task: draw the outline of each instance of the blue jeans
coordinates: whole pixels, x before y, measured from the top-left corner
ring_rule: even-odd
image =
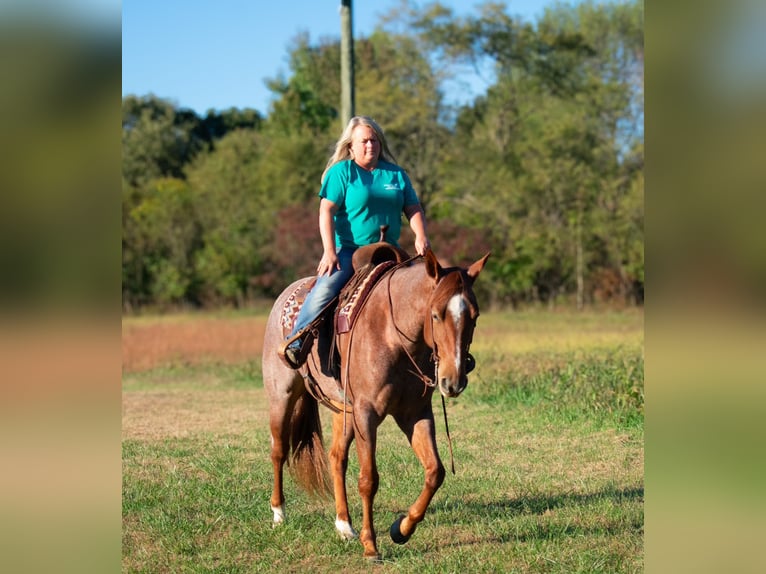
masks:
[[[352,257],[355,249],[343,248],[337,254],[341,270],[336,270],[329,276],[325,275],[318,277],[316,283],[308,294],[300,310],[294,326],[288,338],[293,336],[312,322],[332,299],[338,295],[343,287],[353,276]]]

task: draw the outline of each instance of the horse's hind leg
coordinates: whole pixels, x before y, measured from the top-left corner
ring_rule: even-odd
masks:
[[[348,463],[348,454],[351,443],[354,437],[351,416],[343,413],[336,413],[333,417],[333,431],[332,446],[330,452],[336,512],[335,526],[341,538],[348,540],[356,538],[358,534],[352,527],[348,508],[346,484],[346,475]],[[344,426],[344,415],[347,419]]]
[[[283,479],[284,473],[284,468],[290,449],[290,420],[298,397],[297,393],[289,392],[278,396],[270,396],[270,421],[271,459],[273,467],[273,487],[270,502],[273,515],[273,526],[280,524],[285,520]]]
[[[273,487],[270,502],[273,515],[273,522],[275,526],[283,522],[285,518],[284,509],[284,505],[283,474],[289,448],[289,429],[287,425],[289,421],[289,416],[285,416],[284,408],[280,406],[278,414],[274,412],[275,408],[272,405],[272,411],[270,424],[271,436],[271,459],[273,467]]]
[[[439,456],[436,444],[433,414],[430,408],[423,418],[412,420],[396,418],[397,423],[407,436],[416,455],[425,469],[425,480],[423,489],[417,499],[409,508],[407,514],[402,516],[393,523],[390,530],[390,534],[393,541],[399,544],[405,544],[414,532],[417,524],[423,520],[426,511],[435,493],[441,485],[445,477],[445,470]]]

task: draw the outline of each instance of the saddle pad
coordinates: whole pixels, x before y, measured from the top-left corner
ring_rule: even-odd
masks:
[[[314,285],[316,281],[316,277],[311,277],[300,283],[294,291],[286,299],[282,309],[281,317],[281,321],[283,332],[283,336],[287,336],[291,332],[303,303],[308,293]]]
[[[373,287],[382,276],[392,267],[396,265],[396,261],[384,261],[372,269],[353,291],[346,302],[339,308],[336,314],[336,333],[345,333],[350,331],[363,304]],[[354,278],[348,283],[353,284]]]

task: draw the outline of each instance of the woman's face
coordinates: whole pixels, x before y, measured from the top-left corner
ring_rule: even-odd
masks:
[[[353,129],[350,147],[352,159],[361,167],[368,170],[374,169],[377,163],[381,147],[377,135],[373,129],[364,125],[358,125]]]

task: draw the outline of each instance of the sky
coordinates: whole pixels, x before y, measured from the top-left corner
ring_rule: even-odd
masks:
[[[122,95],[145,96],[151,94],[172,101],[177,107],[190,108],[203,117],[209,110],[219,111],[230,108],[254,108],[266,116],[272,95],[266,86],[266,79],[289,75],[289,53],[296,34],[307,32],[313,44],[326,37],[340,39],[340,0],[122,0]],[[355,38],[369,36],[380,22],[380,17],[399,5],[399,0],[358,0],[353,3],[353,30]],[[508,13],[533,23],[552,0],[512,0],[506,3]],[[441,0],[459,16],[475,13],[483,2],[475,0]],[[463,87],[459,93],[454,90],[452,100],[467,99],[478,89],[474,80],[466,91]],[[421,6],[431,2],[417,2]]]

